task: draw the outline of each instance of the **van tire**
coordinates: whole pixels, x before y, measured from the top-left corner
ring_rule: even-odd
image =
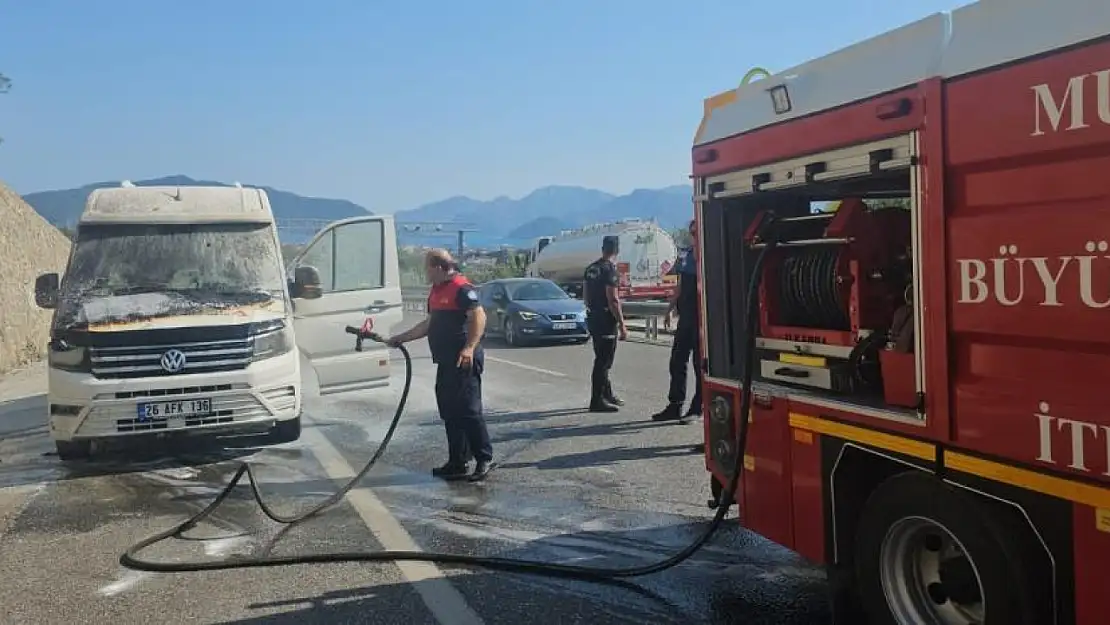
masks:
[[[946,597],[968,593],[978,595],[991,610],[980,623],[984,625],[1037,625],[1039,621],[1032,578],[1028,569],[1025,545],[1018,535],[1004,530],[993,510],[969,495],[945,484],[930,474],[914,471],[893,476],[877,487],[863,507],[855,538],[854,561],[856,583],[862,605],[873,625],[907,625],[907,618],[917,625],[932,625],[933,621],[925,614]],[[937,583],[929,584],[927,590],[917,576],[905,572],[914,560],[911,556],[918,549],[938,553],[962,546],[963,557],[948,557],[949,570],[939,569],[952,579],[968,583],[947,586]],[[922,606],[921,610],[891,608],[891,602],[906,606]],[[884,586],[884,570],[890,587]]]
[[[73,461],[86,459],[90,457],[91,453],[91,441],[74,440],[72,441],[60,441],[55,441],[58,458],[63,461]]]
[[[277,421],[270,434],[271,441],[276,444],[292,442],[296,441],[300,438],[302,427],[302,420],[300,414],[296,417],[288,420]]]

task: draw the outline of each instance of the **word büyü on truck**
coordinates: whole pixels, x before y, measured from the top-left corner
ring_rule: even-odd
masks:
[[[1110,619],[1110,415],[1105,396],[1110,366],[1110,3],[1067,0],[1050,3],[986,0],[931,17],[708,99],[692,153],[699,253],[706,406],[706,461],[716,502],[738,468],[743,468],[735,496],[742,525],[828,568],[837,610],[878,624],[1105,625]],[[752,387],[742,389],[746,292],[761,253]],[[744,417],[748,430],[742,459],[735,443]],[[749,415],[739,415],[744,392],[751,392]]]

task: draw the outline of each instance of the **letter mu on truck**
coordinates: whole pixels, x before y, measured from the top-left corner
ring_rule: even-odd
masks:
[[[742,525],[827,567],[835,610],[856,624],[1103,625],[1110,622],[1110,412],[1105,391],[1110,376],[1110,3],[1063,0],[1050,4],[984,0],[916,23],[707,99],[692,151],[702,316],[706,457],[715,506],[738,465],[743,470],[735,497]],[[753,266],[763,250],[752,388],[742,389],[745,301]],[[749,422],[746,449],[736,449],[740,418]],[[744,392],[752,393],[750,414],[738,415]]]

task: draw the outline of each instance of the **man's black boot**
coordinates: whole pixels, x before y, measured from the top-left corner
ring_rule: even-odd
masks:
[[[449,462],[443,465],[432,469],[432,475],[439,478],[450,481],[464,479],[468,477],[468,467],[466,463]]]
[[[652,420],[657,422],[666,421],[673,421],[682,419],[681,405],[676,403],[670,403],[661,411],[652,415]]]
[[[619,411],[619,407],[606,401],[602,397],[592,398],[589,408],[589,412],[610,413]]]
[[[700,397],[694,400],[690,405],[683,418],[697,418],[702,416],[703,410],[701,399]]]
[[[485,479],[496,465],[491,461],[483,461],[479,460],[476,464],[474,471],[469,477],[469,481],[474,482],[481,481]]]
[[[606,401],[604,397],[605,391],[605,383],[595,379],[592,383],[589,411],[603,413],[616,412],[620,409],[615,405]]]
[[[616,406],[622,406],[626,403],[614,394],[611,383],[607,382],[602,397],[606,403],[612,404]]]

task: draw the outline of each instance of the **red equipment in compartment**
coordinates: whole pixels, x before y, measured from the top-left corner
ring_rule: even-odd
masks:
[[[884,330],[889,327],[894,313],[904,302],[904,293],[909,280],[908,252],[911,223],[909,211],[896,208],[869,209],[860,198],[843,200],[837,211],[776,219],[768,210],[758,214],[745,233],[745,242],[753,248],[761,248],[772,238],[778,243],[766,259],[760,295],[760,336],[773,339],[854,347],[859,342],[861,330]]]

